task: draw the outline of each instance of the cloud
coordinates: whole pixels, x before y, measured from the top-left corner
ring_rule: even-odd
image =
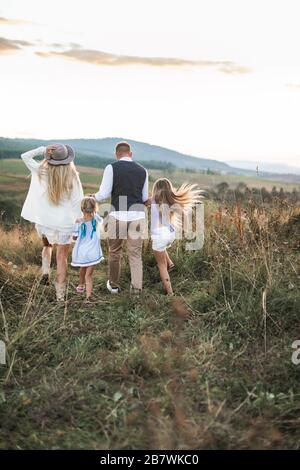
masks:
[[[17,19],[16,19],[1,17],[0,18],[0,24],[9,25],[22,24],[26,24],[31,23],[25,20]]]
[[[27,41],[21,40],[13,40],[0,37],[0,54],[3,54],[13,52],[19,50],[23,47],[28,47],[33,45],[33,44]]]
[[[249,73],[251,70],[247,67],[242,66],[231,61],[192,60],[190,59],[175,58],[159,57],[145,57],[137,56],[121,55],[95,50],[84,49],[77,45],[63,51],[36,52],[37,55],[44,58],[55,57],[60,57],[64,58],[92,64],[99,66],[131,66],[140,65],[154,67],[175,67],[179,68],[188,67],[193,67],[214,68],[221,72],[228,74],[240,74]]]
[[[286,84],[287,87],[295,89],[300,89],[300,83],[290,83]]]
[[[47,44],[42,44],[50,48],[61,49],[65,49],[67,47],[73,49],[77,49],[82,47],[78,44],[73,42],[68,44],[57,43]]]
[[[189,67],[198,68],[211,68],[223,73],[232,75],[250,73],[251,69],[231,61],[197,60],[169,57],[150,57],[123,55],[109,53],[97,50],[84,49],[79,44],[73,43],[66,45],[59,43],[55,43],[48,45],[40,41],[34,43],[22,40],[13,40],[0,37],[0,54],[11,53],[26,47],[38,46],[38,45],[52,48],[57,50],[43,51],[38,51],[34,54],[44,58],[58,57],[88,63],[99,66],[116,66],[120,67],[133,66],[142,66],[170,68],[170,67],[181,68]],[[0,22],[4,19],[0,17]],[[66,48],[68,49],[60,50]]]

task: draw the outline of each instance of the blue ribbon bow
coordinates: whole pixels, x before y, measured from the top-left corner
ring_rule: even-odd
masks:
[[[92,223],[92,227],[91,238],[93,238],[93,233],[96,232],[97,224],[97,222],[95,218],[93,218]]]
[[[85,223],[81,223],[80,229],[81,231],[80,239],[81,237],[81,239],[85,237],[86,235],[86,225]]]
[[[93,218],[91,222],[92,222],[92,226],[91,237],[92,240],[94,232],[96,232],[97,224],[97,222],[95,218]],[[84,223],[81,223],[81,233],[80,237],[81,239],[85,237],[86,235],[86,223],[82,222]]]

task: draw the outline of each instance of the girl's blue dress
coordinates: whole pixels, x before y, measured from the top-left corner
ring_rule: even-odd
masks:
[[[72,260],[71,265],[75,267],[86,267],[98,264],[104,259],[100,242],[100,222],[102,222],[102,218],[96,215],[92,220],[87,222],[81,221],[74,226],[73,235],[77,237],[72,253]]]

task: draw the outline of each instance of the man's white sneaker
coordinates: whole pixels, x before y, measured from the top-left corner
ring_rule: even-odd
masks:
[[[113,288],[111,285],[109,279],[107,282],[107,286],[106,284],[108,291],[112,294],[116,294],[120,293],[120,289],[119,287]]]

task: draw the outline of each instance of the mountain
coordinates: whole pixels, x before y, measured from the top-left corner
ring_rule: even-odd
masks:
[[[291,166],[283,163],[272,163],[257,161],[246,161],[234,160],[230,160],[225,162],[230,166],[245,170],[249,170],[256,171],[257,167],[259,171],[272,173],[283,174],[295,174],[300,175],[300,167],[295,166]]]
[[[209,169],[224,172],[230,172],[230,166],[225,163],[216,160],[192,156],[162,147],[132,140],[129,139],[115,138],[91,139],[59,139],[60,142],[73,146],[75,150],[82,155],[91,156],[106,159],[113,159],[115,144],[121,140],[127,140],[131,145],[135,159],[141,162],[146,161],[156,162],[161,164],[162,162],[172,164],[180,168],[187,169],[204,170]],[[10,151],[19,153],[30,148],[41,145],[46,145],[50,143],[57,142],[58,139],[48,140],[26,139],[16,139],[0,138],[0,152]]]
[[[53,139],[49,140],[29,139],[22,139],[18,138],[14,139],[0,137],[0,158],[18,158],[22,152],[41,145],[46,145],[58,141],[73,146],[76,152],[78,165],[103,168],[109,163],[114,160],[114,151],[116,143],[122,140],[126,140],[131,144],[135,160],[142,162],[149,168],[166,169],[171,169],[177,167],[181,169],[200,170],[208,170],[216,171],[224,175],[229,174],[246,176],[276,181],[287,182],[300,184],[300,169],[286,166],[288,165],[258,164],[258,174],[256,170],[257,162],[233,160],[226,162],[221,162],[217,160],[193,156],[182,153],[162,147],[129,139],[120,138],[118,137],[95,139]]]

